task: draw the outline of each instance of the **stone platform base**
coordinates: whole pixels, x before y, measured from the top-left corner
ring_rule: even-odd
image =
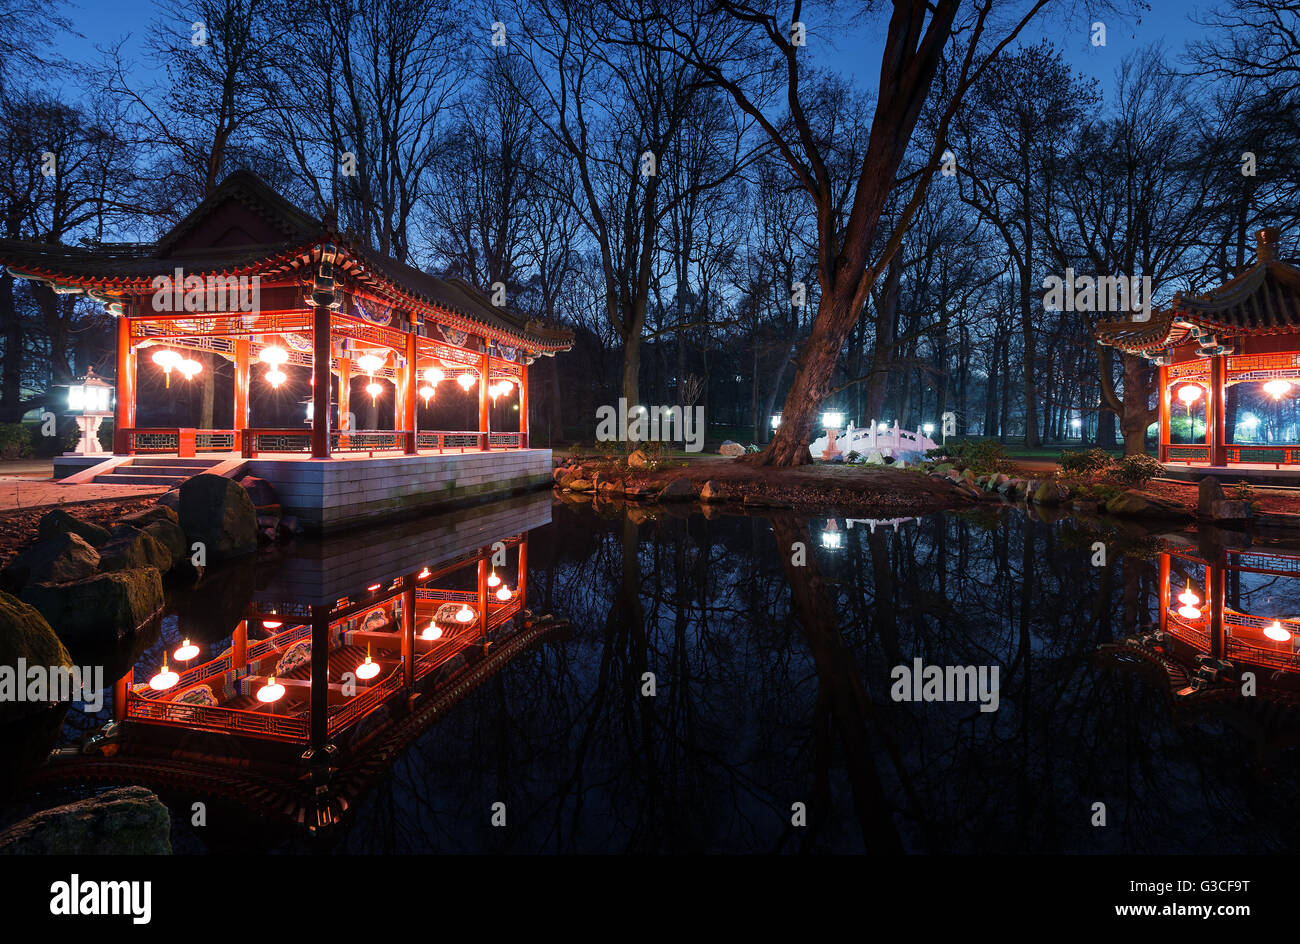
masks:
[[[431,455],[325,460],[264,457],[248,460],[243,472],[266,479],[274,487],[285,515],[295,515],[308,533],[331,533],[435,510],[453,508],[549,486],[552,481],[552,460],[549,448]]]

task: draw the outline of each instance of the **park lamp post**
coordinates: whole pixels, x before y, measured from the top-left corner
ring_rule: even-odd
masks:
[[[828,434],[828,441],[822,457],[826,462],[839,453],[836,444],[836,440],[839,429],[843,424],[843,414],[838,411],[828,411],[823,414],[822,423]]]
[[[68,412],[75,417],[80,433],[77,445],[70,455],[104,455],[105,451],[98,438],[98,431],[104,417],[112,415],[112,385],[95,375],[93,366],[88,368],[86,377],[79,383],[68,385]]]
[[[1077,439],[1082,437],[1081,430],[1082,421],[1078,418],[1073,418],[1071,421],[1071,426]]]

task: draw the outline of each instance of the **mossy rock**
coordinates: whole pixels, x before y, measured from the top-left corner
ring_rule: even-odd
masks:
[[[64,533],[75,533],[91,545],[97,547],[110,539],[111,535],[109,530],[79,518],[61,509],[55,509],[43,515],[38,523],[38,541],[43,541]]]
[[[104,572],[115,572],[149,567],[157,569],[160,574],[170,570],[173,563],[173,556],[166,546],[151,533],[134,529],[127,529],[102,546],[100,550],[101,559],[100,566]]]
[[[109,790],[93,797],[43,811],[21,820],[0,834],[0,855],[170,855],[170,813],[155,794],[140,785]]]
[[[185,481],[180,488],[180,523],[188,541],[203,543],[209,562],[250,553],[257,549],[256,509],[246,490],[235,481],[209,473],[200,473]]]
[[[160,572],[153,566],[99,574],[83,580],[61,584],[33,584],[24,589],[21,600],[36,608],[67,647],[74,651],[81,647],[101,648],[106,643],[133,633],[161,610],[164,599]]]
[[[20,592],[23,587],[32,582],[65,582],[84,578],[94,573],[100,564],[101,556],[94,546],[74,532],[62,532],[35,543],[16,556],[0,575],[0,587],[11,592]]]
[[[164,504],[157,504],[145,509],[120,518],[116,524],[114,530],[124,526],[144,530],[153,522],[162,520],[179,525],[179,515],[177,511]]]
[[[143,529],[143,533],[152,537],[168,551],[171,559],[171,568],[187,558],[189,551],[189,546],[184,532],[175,520],[159,519],[151,522]]]
[[[69,651],[44,617],[37,609],[8,593],[0,592],[0,665],[17,668],[19,658],[24,659],[28,666],[61,667],[72,668],[73,661]],[[0,722],[5,723],[40,710],[44,707],[22,701],[0,700]]]

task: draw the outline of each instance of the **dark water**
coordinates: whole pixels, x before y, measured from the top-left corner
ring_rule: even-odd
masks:
[[[1148,628],[1156,613],[1157,568],[1149,539],[1110,535],[1106,566],[1093,566],[1095,530],[1068,519],[1051,524],[1015,510],[938,515],[893,524],[691,513],[655,517],[556,504],[547,523],[528,534],[528,606],[572,621],[572,632],[526,649],[422,735],[355,804],[339,830],[325,842],[271,829],[241,812],[218,835],[185,826],[189,798],[171,795],[178,851],[244,848],[286,851],[391,852],[1109,852],[1262,852],[1291,848],[1299,831],[1287,807],[1297,783],[1287,727],[1267,726],[1227,709],[1176,710],[1164,679],[1098,659],[1097,646]],[[999,709],[984,713],[977,702],[895,702],[891,670],[919,658],[926,664],[999,667]],[[1300,579],[1248,577],[1233,590],[1256,606],[1300,610]],[[211,603],[169,616],[144,663],[179,641],[182,624]],[[490,823],[496,803],[505,803],[506,827]],[[1092,825],[1097,803],[1105,804],[1106,826]],[[238,609],[240,576],[224,597]],[[806,811],[806,825],[791,825],[797,803]],[[654,675],[655,695],[643,695],[646,672]],[[261,562],[258,581],[277,565]]]

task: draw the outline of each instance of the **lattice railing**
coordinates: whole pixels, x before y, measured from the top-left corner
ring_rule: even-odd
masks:
[[[282,715],[237,709],[186,704],[169,701],[157,701],[141,697],[133,693],[127,697],[127,717],[149,722],[172,724],[221,732],[247,734],[283,740],[305,742],[309,736],[309,723],[307,717]]]
[[[1300,445],[1284,445],[1230,444],[1225,447],[1226,460],[1230,463],[1253,463],[1282,465],[1300,463]]]
[[[355,722],[377,708],[390,697],[402,689],[404,682],[403,673],[399,667],[394,667],[389,673],[387,677],[349,700],[339,711],[330,716],[327,730],[331,735]]]
[[[1209,447],[1201,444],[1166,444],[1168,461],[1209,461]]]
[[[343,431],[331,431],[331,451],[344,452],[400,451],[404,448],[408,432],[401,430],[373,430]]]
[[[1273,666],[1289,670],[1300,670],[1300,654],[1264,648],[1230,636],[1226,642],[1225,653],[1228,658]]]

